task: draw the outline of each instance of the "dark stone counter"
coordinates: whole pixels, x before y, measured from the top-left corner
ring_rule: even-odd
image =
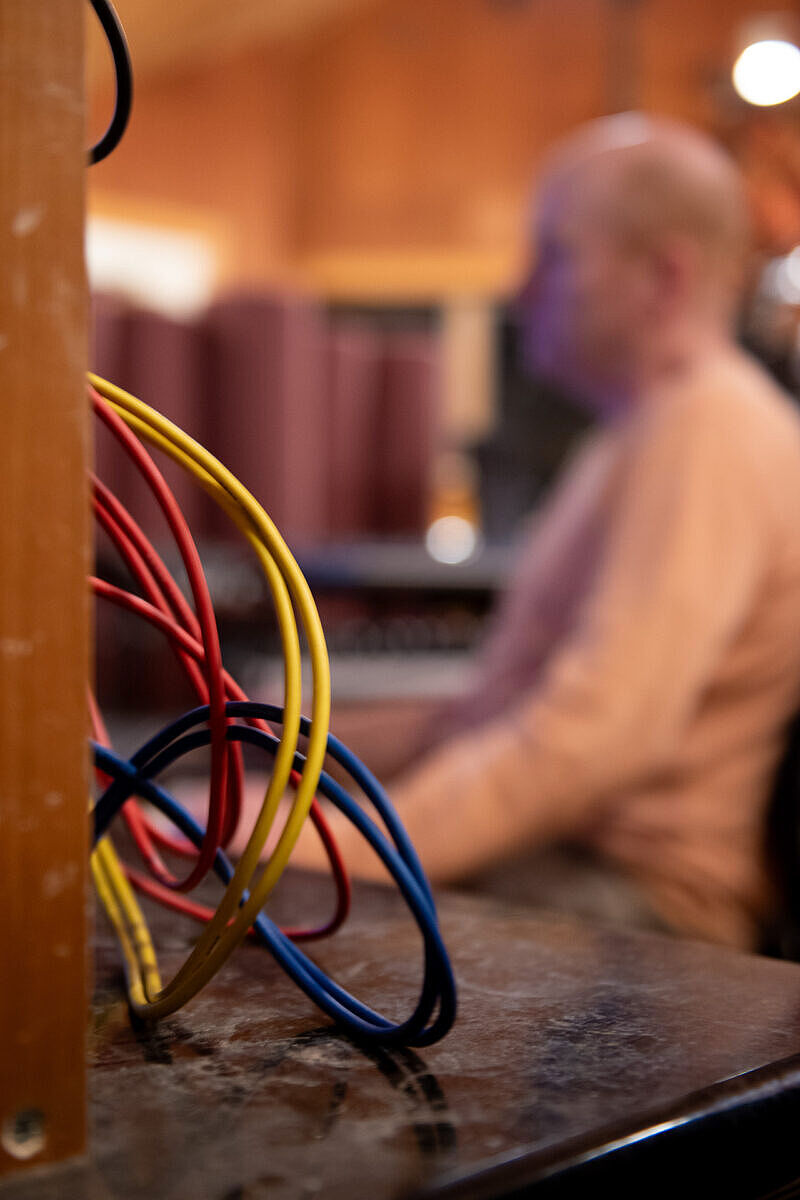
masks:
[[[556,1146],[616,1122],[632,1122],[694,1091],[800,1051],[800,967],[663,936],[586,926],[453,894],[441,896],[442,925],[458,978],[460,1007],[456,1026],[444,1041],[423,1051],[362,1049],[339,1034],[259,947],[243,946],[195,1001],[152,1031],[132,1029],[123,996],[119,953],[102,917],[98,917],[91,1053],[92,1160],[90,1166],[13,1184],[2,1192],[14,1200],[281,1200],[402,1197],[450,1173],[469,1173],[486,1159]],[[349,989],[391,1016],[402,1017],[412,1009],[421,976],[419,935],[397,897],[387,888],[357,888],[353,915],[344,929],[312,951],[317,961]],[[280,884],[271,912],[298,918],[324,914],[332,885],[294,873]],[[191,923],[148,905],[165,977],[182,960],[195,932]]]

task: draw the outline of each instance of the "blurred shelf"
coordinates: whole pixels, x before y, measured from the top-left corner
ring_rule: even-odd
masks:
[[[383,702],[421,698],[447,699],[458,695],[465,685],[473,658],[467,651],[450,653],[362,654],[332,654],[330,659],[332,692],[337,703]],[[246,680],[249,692],[262,697],[280,696],[283,686],[283,659],[270,656],[250,665]],[[311,673],[308,661],[304,659],[302,685],[304,695],[311,694]]]
[[[417,541],[372,541],[334,544],[319,548],[297,551],[297,560],[312,588],[380,590],[412,590],[430,592],[494,593],[505,586],[515,555],[514,547],[506,545],[487,545],[465,562],[454,564],[436,562],[427,552],[423,544]]]
[[[487,544],[467,561],[454,564],[438,562],[429,555],[421,541],[375,541],[332,543],[315,547],[290,547],[312,591],[395,592],[491,597],[506,585],[517,552],[512,545]],[[260,607],[268,592],[258,563],[247,550],[237,544],[204,541],[198,546],[211,590],[220,609],[234,611]],[[183,568],[172,547],[156,545],[168,567],[178,580],[184,579]],[[97,562],[107,578],[117,581],[121,573],[116,560],[101,551]]]

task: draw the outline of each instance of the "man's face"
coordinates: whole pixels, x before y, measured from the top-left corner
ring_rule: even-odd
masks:
[[[539,201],[535,265],[518,301],[526,365],[537,375],[560,385],[598,409],[613,404],[628,383],[646,312],[648,280],[645,259],[629,250],[603,217],[604,207],[590,194],[592,185],[585,180],[581,190],[566,185],[546,187]]]

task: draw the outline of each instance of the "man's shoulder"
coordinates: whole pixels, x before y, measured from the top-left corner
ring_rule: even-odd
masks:
[[[684,376],[662,387],[643,408],[636,435],[645,440],[660,439],[705,445],[716,454],[743,454],[752,461],[762,454],[777,455],[780,460],[800,465],[800,404],[781,387],[755,358],[736,346],[708,357]]]

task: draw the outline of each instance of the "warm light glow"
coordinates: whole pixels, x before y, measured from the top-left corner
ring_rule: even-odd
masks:
[[[216,254],[213,245],[200,235],[91,216],[86,227],[86,253],[88,274],[92,290],[122,294],[132,301],[175,318],[190,317],[208,304],[212,296],[217,274]]]
[[[478,532],[472,523],[462,517],[452,515],[442,517],[432,522],[425,535],[426,548],[431,557],[442,563],[454,564],[466,561],[474,555],[479,546],[480,540]]]
[[[800,49],[792,43],[784,40],[763,40],[752,43],[742,51],[733,67],[733,83],[739,95],[749,103],[760,106],[777,105],[790,99],[800,92]]]

